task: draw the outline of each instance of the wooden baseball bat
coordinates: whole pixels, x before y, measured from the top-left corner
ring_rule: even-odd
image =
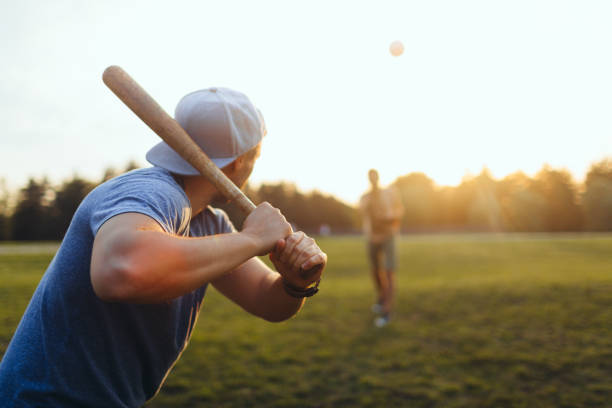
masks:
[[[103,72],[103,81],[117,96],[121,100],[166,143],[213,184],[222,194],[226,198],[231,201],[235,201],[239,207],[247,215],[256,208],[252,201],[220,170],[191,138],[175,119],[168,115],[163,109],[141,86],[119,66],[110,66]],[[314,274],[322,265],[318,265],[305,272],[305,275]]]
[[[236,202],[239,207],[245,214],[249,214],[256,207],[250,199],[220,170],[191,138],[175,119],[166,113],[163,109],[141,86],[119,66],[110,66],[103,72],[103,81],[129,108],[176,152],[211,182],[228,200]]]

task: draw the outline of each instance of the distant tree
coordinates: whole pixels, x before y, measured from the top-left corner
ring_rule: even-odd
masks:
[[[107,167],[104,172],[101,181],[101,183],[105,182],[119,175],[120,173],[113,167]]]
[[[304,203],[307,203],[309,208],[315,212],[311,216],[310,223],[304,225],[304,229],[311,233],[318,232],[323,225],[328,226],[333,233],[345,233],[357,231],[358,227],[355,223],[357,209],[344,203],[332,196],[316,191],[314,191],[304,196]]]
[[[5,180],[2,178],[0,178],[0,240],[6,240],[10,239],[11,233],[10,228],[9,199],[9,195]]]
[[[554,170],[546,165],[538,172],[534,178],[534,190],[541,194],[544,198],[546,203],[546,217],[545,230],[550,232],[573,231],[581,230],[583,222],[581,209],[578,203],[578,198],[577,187],[568,171],[564,170]]]
[[[470,222],[474,215],[472,213],[472,206],[475,200],[477,192],[473,176],[465,176],[459,186],[445,189],[445,200],[444,211],[446,227],[454,230],[459,229],[471,229]]]
[[[453,198],[455,193],[456,187],[444,186],[440,186],[436,193],[436,208],[437,210],[433,222],[434,228],[439,231],[446,230],[454,230],[459,227],[453,223],[454,212],[452,210],[452,206]]]
[[[142,167],[139,163],[134,160],[130,160],[126,166],[124,170],[124,172],[128,172]]]
[[[56,189],[55,197],[51,204],[51,210],[53,217],[53,239],[62,239],[67,229],[76,210],[83,199],[94,187],[93,183],[85,180],[75,175],[72,179],[64,182],[60,187]]]
[[[507,176],[497,183],[498,194],[501,212],[503,229],[507,231],[518,232],[529,232],[544,231],[546,227],[546,201],[544,196],[535,189],[533,180],[521,172],[518,172]]]
[[[258,203],[265,201],[280,209],[288,221],[294,224],[301,223],[304,218],[308,218],[308,214],[304,214],[300,217],[301,210],[294,205],[300,200],[295,198],[298,192],[294,183],[282,182],[274,184],[263,184],[258,187],[256,195]]]
[[[134,160],[130,160],[124,167],[123,171],[117,169],[113,167],[107,167],[104,171],[103,176],[100,183],[102,183],[111,179],[123,173],[143,167],[139,163]]]
[[[395,180],[394,185],[398,189],[404,208],[404,216],[401,224],[403,230],[424,230],[436,228],[440,221],[439,213],[441,206],[438,193],[433,181],[424,174],[416,172],[402,176]]]
[[[492,177],[488,169],[484,168],[478,176],[468,181],[472,184],[473,192],[472,200],[468,208],[468,224],[471,229],[482,231],[500,231],[502,227],[501,207],[497,195],[497,183]]]
[[[317,213],[318,209],[313,207],[305,196],[299,191],[294,183],[282,182],[275,184],[264,184],[260,185],[256,195],[259,202],[267,201],[280,210],[289,222],[293,224],[294,228],[309,231],[317,229]]]
[[[48,180],[44,179],[40,181],[30,179],[27,186],[20,191],[17,204],[11,221],[12,233],[12,239],[19,240],[47,240],[53,238],[52,227],[52,223],[49,210],[49,196],[51,192]]]
[[[596,163],[591,166],[585,180],[585,190],[583,196],[585,222],[587,230],[602,231],[612,231],[612,159],[608,158]]]
[[[502,216],[502,208],[499,201],[497,183],[492,177],[488,169],[484,168],[478,176],[465,176],[458,187],[447,187],[440,190],[438,194],[438,199],[441,217],[439,226],[444,229],[484,231],[499,231],[503,229]]]

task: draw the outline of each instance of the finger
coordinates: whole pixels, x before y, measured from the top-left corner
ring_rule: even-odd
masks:
[[[315,254],[311,256],[301,264],[301,269],[306,272],[310,273],[317,272],[321,272],[325,265],[327,261],[327,255],[320,251]]]
[[[300,257],[303,257],[306,253],[308,257],[309,256],[320,250],[317,245],[314,239],[305,234],[306,233],[301,232],[302,238],[296,246],[294,247],[292,252],[289,257],[289,262],[293,263],[298,262]]]
[[[296,246],[301,242],[305,235],[303,232],[299,231],[294,233],[290,235],[285,239],[286,243],[285,247],[280,256],[280,261],[284,263],[289,263],[289,259],[293,252]]]
[[[289,255],[288,264],[290,264],[293,270],[299,271],[301,263],[314,254],[319,250],[315,243],[313,239],[305,235],[303,239],[295,246],[291,254]]]
[[[305,286],[307,286],[320,279],[321,279],[323,267],[319,264],[308,270],[300,272],[299,277]]]

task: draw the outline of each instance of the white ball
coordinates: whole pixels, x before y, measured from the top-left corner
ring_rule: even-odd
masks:
[[[394,41],[390,44],[389,50],[392,55],[396,57],[402,55],[402,54],[404,50],[404,46],[402,42],[398,40]]]

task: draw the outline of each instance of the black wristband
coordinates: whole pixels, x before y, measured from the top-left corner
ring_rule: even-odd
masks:
[[[287,294],[293,297],[298,298],[311,297],[319,291],[318,287],[320,282],[320,279],[312,286],[308,288],[304,289],[299,288],[294,286],[289,283],[284,279],[282,279],[283,288]]]

